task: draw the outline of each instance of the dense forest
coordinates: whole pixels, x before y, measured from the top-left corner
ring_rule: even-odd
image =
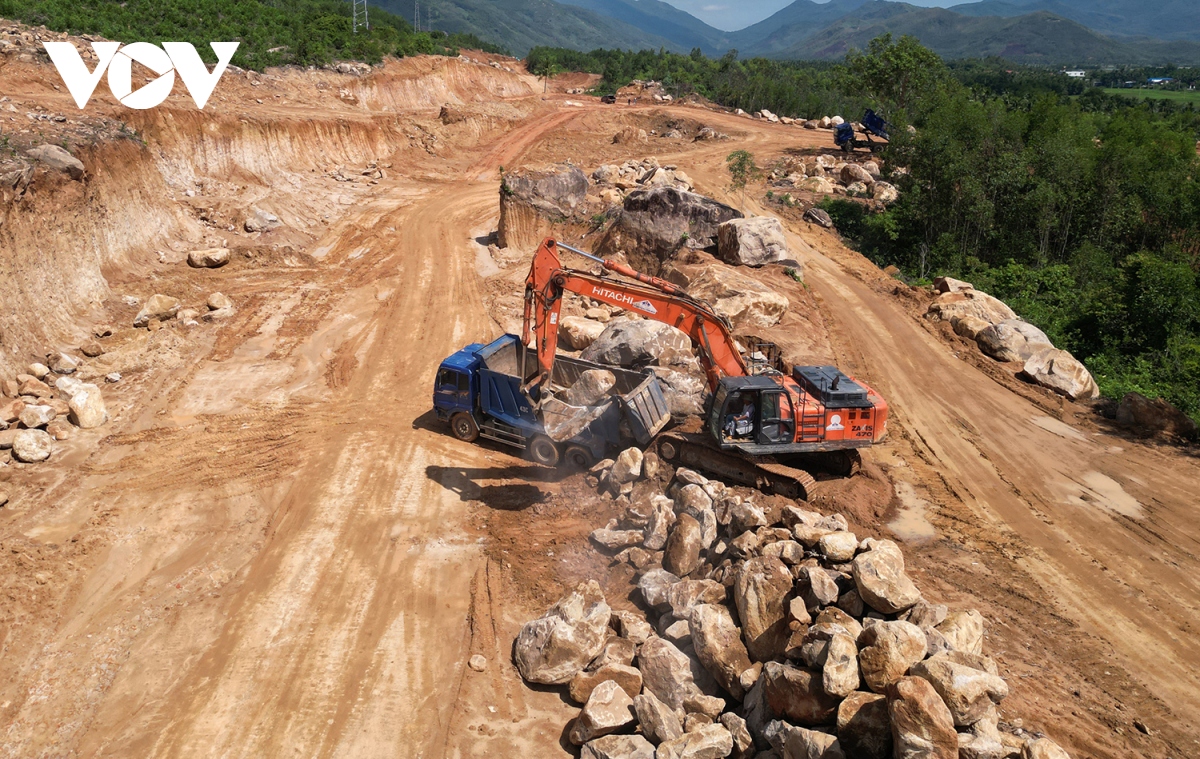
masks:
[[[343,0],[93,0],[0,0],[0,16],[75,34],[96,34],[122,42],[190,41],[210,64],[216,59],[208,45],[209,41],[241,41],[232,63],[252,70],[279,64],[321,65],[336,59],[354,59],[377,63],[384,55],[456,54],[460,47],[500,50],[470,35],[446,35],[440,32],[416,32],[404,19],[371,7],[369,29],[352,30],[351,4]]]
[[[889,115],[895,139],[882,155],[891,178],[902,190],[899,200],[880,213],[848,199],[825,202],[845,237],[881,266],[895,264],[914,282],[945,274],[965,279],[1003,299],[1090,367],[1105,395],[1118,398],[1128,391],[1164,397],[1200,421],[1200,186],[1196,182],[1200,115],[1192,104],[1163,101],[1136,102],[1044,69],[1015,67],[999,60],[945,63],[914,40],[883,37],[839,66],[679,55],[659,52],[533,50],[528,61],[540,73],[577,69],[604,75],[600,88],[608,92],[634,78],[661,80],[673,94],[699,93],[723,105],[753,111],[765,108],[787,116],[856,115],[869,105]]]

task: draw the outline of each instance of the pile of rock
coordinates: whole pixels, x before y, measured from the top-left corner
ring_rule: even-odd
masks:
[[[661,82],[650,80],[635,80],[630,81],[626,86],[619,89],[615,94],[617,100],[636,101],[642,98],[650,99],[656,102],[673,102],[673,97],[665,91]]]
[[[805,158],[790,158],[783,161],[771,171],[770,183],[774,188],[803,190],[817,194],[835,194],[868,198],[884,203],[891,203],[899,197],[899,191],[894,185],[883,180],[879,163],[873,159],[860,163],[849,161],[840,161],[829,155],[824,154]]]
[[[958,335],[975,341],[982,352],[1000,362],[1021,362],[1020,378],[1052,390],[1073,400],[1084,400],[1099,397],[1099,389],[1087,369],[1067,351],[1057,349],[1041,330],[1019,318],[1003,301],[974,288],[973,284],[947,277],[936,278],[934,285],[939,295],[929,306],[927,314],[933,318],[949,322]]]
[[[45,363],[34,363],[14,379],[0,381],[0,461],[7,463],[9,457],[23,463],[36,463],[50,459],[54,449],[53,443],[70,437],[73,428],[91,429],[103,425],[109,418],[100,389],[94,384],[85,383],[74,377],[81,364],[81,360],[67,353],[51,353]]]
[[[237,312],[231,299],[218,291],[210,295],[202,306],[195,308],[185,308],[177,298],[161,294],[156,294],[147,300],[134,319],[133,326],[137,328],[146,328],[153,332],[176,323],[185,327],[199,326],[198,320],[209,322],[222,320],[232,316]],[[193,253],[211,253],[214,251],[194,251]]]
[[[594,249],[600,256],[611,257],[623,253],[634,268],[649,274],[657,274],[664,263],[673,258],[682,249],[716,249],[720,225],[733,219],[744,218],[740,211],[707,197],[671,185],[638,188],[625,197],[620,209],[609,213],[613,220]],[[678,169],[673,174],[678,178]]]
[[[754,756],[788,759],[884,759],[892,756],[937,759],[1065,758],[1065,752],[1046,738],[1002,725],[997,706],[1009,693],[995,662],[983,654],[984,620],[977,611],[956,611],[925,601],[905,570],[903,554],[892,541],[855,536],[841,515],[822,515],[793,504],[768,506],[685,468],[672,472],[654,455],[631,448],[591,469],[587,481],[627,506],[622,517],[591,533],[593,543],[634,568],[640,611],[613,611],[595,580],[581,584],[541,617],[524,625],[514,644],[514,659],[521,676],[531,683],[564,685],[581,710],[567,734],[586,757],[617,759],[745,759]]]
[[[611,204],[619,203],[629,191],[645,188],[662,187],[672,187],[689,192],[694,187],[691,178],[675,165],[661,165],[656,158],[651,157],[640,161],[631,159],[620,165],[612,164],[600,165],[592,174],[592,179],[599,191],[601,199]]]

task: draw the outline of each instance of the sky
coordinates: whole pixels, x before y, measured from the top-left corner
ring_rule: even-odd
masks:
[[[738,30],[766,18],[791,3],[793,0],[664,0],[670,4],[687,12],[716,28],[728,31]],[[945,7],[971,0],[905,0],[913,5]]]

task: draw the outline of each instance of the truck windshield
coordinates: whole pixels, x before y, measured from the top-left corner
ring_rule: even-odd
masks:
[[[709,420],[710,430],[716,441],[721,439],[722,422],[721,417],[722,411],[724,407],[728,392],[724,385],[720,385],[717,389],[712,401]]]

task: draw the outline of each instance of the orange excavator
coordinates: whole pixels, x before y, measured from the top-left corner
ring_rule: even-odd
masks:
[[[887,403],[877,392],[830,366],[794,366],[789,376],[780,361],[763,355],[771,346],[754,346],[749,362],[741,353],[728,320],[675,284],[547,238],[536,251],[526,282],[523,343],[534,345],[540,370],[529,383],[530,387],[548,382],[554,366],[563,293],[572,292],[670,325],[686,333],[696,346],[711,392],[701,430],[674,429],[660,434],[653,444],[665,461],[701,469],[765,491],[808,500],[817,483],[807,469],[828,471],[848,477],[860,464],[857,450],[882,441],[886,435]],[[601,264],[600,275],[564,267],[559,256],[560,247]]]

